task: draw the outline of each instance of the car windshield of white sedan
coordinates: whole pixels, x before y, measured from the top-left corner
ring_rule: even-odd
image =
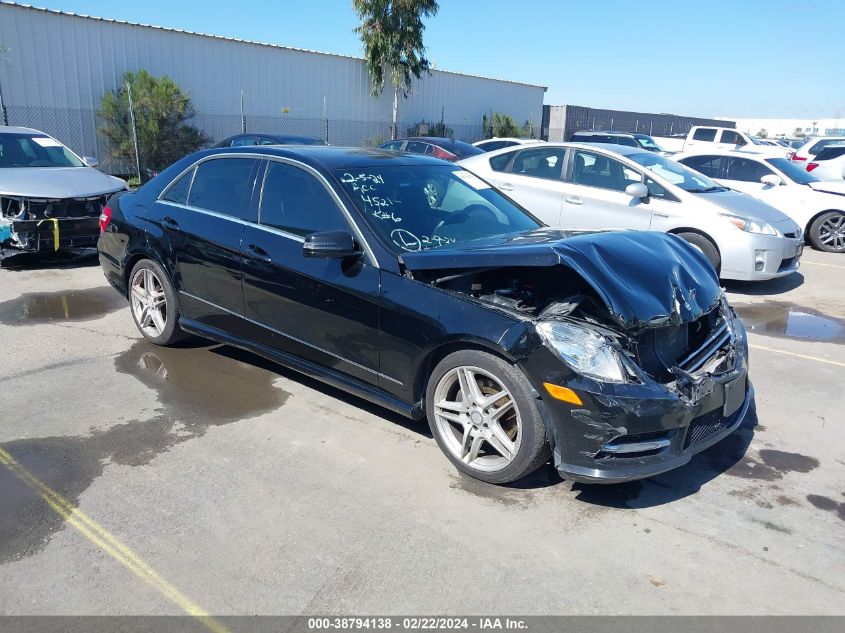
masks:
[[[66,167],[83,167],[86,166],[59,142],[47,136],[39,135],[8,133],[1,133],[0,138],[0,168]]]
[[[396,253],[412,252],[453,245],[475,239],[516,233],[541,227],[541,223],[504,197],[482,180],[469,172],[451,166],[427,165],[398,165],[381,167],[351,168],[336,171],[336,176],[367,222],[379,236],[385,245]]]
[[[785,158],[770,158],[765,160],[788,178],[798,184],[806,185],[815,182],[820,182],[819,178],[808,172],[803,168],[796,165],[791,161]]]
[[[704,175],[689,169],[677,162],[663,157],[652,152],[628,154],[627,157],[678,187],[692,193],[705,193],[728,190]]]
[[[663,151],[661,147],[657,144],[651,136],[643,134],[634,136],[642,147],[651,151]]]

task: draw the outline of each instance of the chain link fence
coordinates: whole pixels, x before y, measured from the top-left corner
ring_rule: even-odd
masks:
[[[298,134],[316,137],[338,146],[376,146],[391,139],[391,121],[362,121],[299,117],[288,114],[268,116],[198,113],[185,122],[197,130],[201,141],[197,146],[195,138],[179,137],[162,139],[159,146],[145,152],[144,147],[150,147],[142,142],[139,160],[141,175],[144,180],[155,171],[150,164],[161,163],[161,155],[167,156],[169,163],[199,148],[210,147],[231,136],[242,133]],[[99,170],[125,178],[137,175],[131,120],[128,112],[118,114],[119,120],[105,121],[96,110],[17,106],[7,106],[8,125],[35,128],[56,138],[80,155],[99,159]],[[472,143],[485,137],[480,116],[477,124],[454,124],[443,121],[442,125],[452,138]],[[400,121],[397,127],[399,137],[413,134],[423,135],[436,126],[434,122],[422,125],[418,122]],[[110,139],[102,132],[106,123],[124,130],[124,142],[118,143]]]

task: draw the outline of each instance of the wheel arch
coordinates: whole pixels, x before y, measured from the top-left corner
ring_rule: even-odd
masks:
[[[711,235],[700,229],[692,227],[676,227],[667,231],[668,234],[678,235],[682,233],[694,233],[708,240],[714,246],[721,257],[722,253],[717,242]]]

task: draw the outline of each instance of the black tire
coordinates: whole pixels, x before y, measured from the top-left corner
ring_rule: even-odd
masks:
[[[710,239],[698,233],[686,232],[676,234],[677,235],[700,250],[711,263],[718,275],[720,273],[721,265],[721,258],[718,249]]]
[[[127,292],[130,303],[130,311],[139,331],[149,342],[162,346],[170,346],[180,342],[189,337],[178,325],[180,311],[176,293],[170,280],[162,267],[155,261],[148,259],[142,259],[137,262],[130,273]],[[142,327],[133,305],[132,290],[133,281],[142,270],[150,270],[156,277],[164,293],[166,304],[164,326],[158,335],[151,334],[148,328]]]
[[[845,233],[840,232],[845,230],[845,213],[838,211],[830,211],[822,214],[814,220],[811,224],[808,232],[810,241],[814,248],[826,252],[845,252]],[[829,233],[832,228],[839,235],[834,235],[832,243],[823,243],[822,232]]]
[[[545,427],[532,394],[532,388],[520,370],[497,356],[476,350],[464,350],[447,355],[433,370],[426,389],[426,412],[431,431],[441,450],[458,470],[474,478],[493,484],[503,484],[513,482],[530,474],[547,462],[551,455]],[[434,399],[440,383],[446,376],[445,384],[450,380],[448,376],[459,367],[479,369],[493,376],[509,393],[519,417],[521,427],[517,431],[519,439],[518,445],[508,465],[496,470],[480,470],[465,462],[449,448],[448,444],[457,440],[444,437],[435,412]],[[490,450],[492,458],[499,459],[494,451]],[[492,444],[487,447],[492,449]]]

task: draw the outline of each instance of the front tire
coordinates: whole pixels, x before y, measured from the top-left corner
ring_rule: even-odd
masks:
[[[827,252],[845,252],[845,214],[838,211],[831,211],[822,214],[811,223],[809,233],[810,240],[812,244],[816,249]]]
[[[449,355],[434,368],[426,390],[426,413],[431,431],[440,448],[457,469],[472,477],[492,484],[505,484],[529,475],[549,459],[550,449],[541,417],[531,392],[531,386],[520,370],[497,356],[474,350],[463,350]]]
[[[721,258],[718,249],[712,241],[700,234],[691,232],[685,232],[676,234],[703,253],[713,266],[718,275],[720,274],[721,262]]]
[[[161,266],[152,260],[144,259],[136,263],[130,274],[129,298],[132,315],[138,329],[147,340],[157,345],[168,346],[184,340],[188,336],[178,325],[179,309],[174,288]]]

